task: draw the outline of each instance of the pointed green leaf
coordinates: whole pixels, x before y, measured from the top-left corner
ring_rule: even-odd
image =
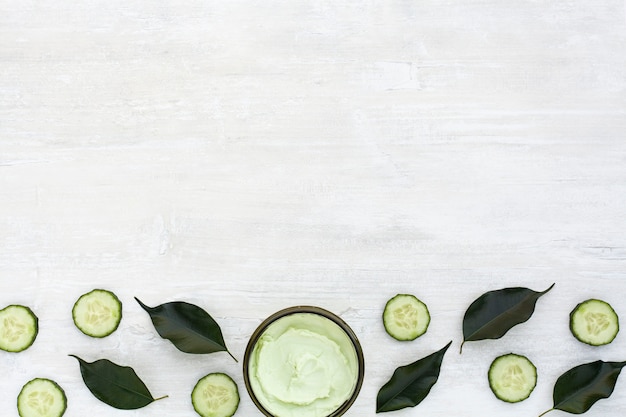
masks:
[[[537,300],[553,288],[553,283],[549,288],[541,292],[519,287],[507,288],[487,292],[478,298],[470,305],[465,313],[463,321],[463,334],[464,338],[461,348],[466,341],[474,341],[488,339],[499,339],[513,327],[528,320],[533,314]]]
[[[554,407],[541,415],[556,409],[575,414],[582,414],[591,408],[598,400],[610,397],[614,389],[618,377],[623,367],[626,366],[626,362],[604,362],[599,360],[594,362],[583,364],[575,367],[562,374],[557,380],[554,387],[553,395]]]
[[[377,396],[376,413],[397,410],[408,407],[413,407],[423,401],[430,391],[432,387],[437,381],[440,371],[441,364],[445,353],[452,342],[449,342],[445,347],[438,351],[414,362],[408,365],[397,368],[391,378],[379,391]]]
[[[225,344],[220,327],[217,323],[206,311],[195,305],[184,302],[170,302],[151,308],[135,298],[142,308],[149,314],[153,324],[158,333],[162,338],[170,340],[176,348],[185,353],[202,354],[225,351],[236,361],[234,357],[228,350]]]
[[[127,410],[141,408],[157,400],[166,397],[153,398],[147,387],[131,367],[123,366],[118,365],[106,359],[101,359],[91,363],[87,362],[75,355],[70,355],[78,360],[82,377],[85,384],[95,397],[107,404],[115,408]]]

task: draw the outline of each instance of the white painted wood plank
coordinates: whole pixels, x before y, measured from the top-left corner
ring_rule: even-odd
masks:
[[[536,415],[550,407],[553,380],[572,365],[597,359],[623,360],[623,334],[611,345],[596,349],[580,345],[568,334],[567,321],[570,308],[587,297],[602,297],[625,315],[626,261],[626,6],[618,0],[544,2],[520,0],[328,2],[273,1],[103,2],[0,1],[0,304],[28,303],[41,318],[41,331],[35,346],[19,355],[1,353],[0,410],[10,415],[21,385],[35,375],[55,378],[69,396],[68,416],[122,416],[195,415],[188,398],[196,379],[211,371],[228,371],[238,383],[243,398],[237,416],[259,415],[244,390],[241,365],[220,354],[199,357],[182,354],[156,335],[148,319],[132,299],[136,295],[149,304],[181,299],[205,307],[220,323],[233,353],[241,360],[249,336],[263,318],[289,305],[315,304],[339,313],[355,330],[365,349],[367,372],[361,395],[346,416],[373,416],[376,392],[396,368],[455,341],[444,362],[440,381],[419,408],[393,413],[399,417],[419,413],[430,416]],[[458,355],[463,311],[484,290],[520,285],[542,290],[554,282],[556,288],[539,303],[534,318],[497,341],[470,344]],[[85,388],[70,352],[92,360],[103,356],[134,367],[155,394],[170,397],[139,411],[118,412],[97,401]],[[537,389],[527,401],[514,406],[498,402],[488,389],[486,374],[491,359],[510,350],[530,356],[540,370]],[[124,318],[118,332],[103,340],[89,340],[73,327],[70,308],[78,296],[96,286],[114,290],[124,302]],[[386,300],[397,292],[413,292],[429,305],[434,320],[427,334],[413,343],[401,344],[385,336],[379,315]],[[625,414],[626,393],[620,380],[612,397],[595,405],[588,416]]]

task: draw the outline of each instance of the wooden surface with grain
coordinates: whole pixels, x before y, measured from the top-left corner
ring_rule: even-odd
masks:
[[[626,6],[624,0],[437,0],[337,1],[313,0],[67,1],[0,0],[0,308],[13,303],[29,305],[40,318],[40,332],[34,346],[19,354],[0,352],[0,415],[16,417],[15,399],[23,383],[36,376],[55,379],[68,396],[67,417],[127,417],[195,416],[189,397],[196,380],[210,372],[227,372],[237,381],[241,396],[239,417],[260,416],[244,388],[241,361],[250,335],[266,316],[291,305],[317,305],[339,314],[356,331],[365,351],[366,378],[360,395],[345,417],[374,416],[376,393],[397,368],[454,342],[443,362],[440,379],[422,404],[392,415],[437,417],[536,416],[552,406],[552,387],[557,377],[572,366],[597,359],[626,361],[626,335],[620,334],[609,346],[594,348],[578,343],[568,332],[569,311],[580,301],[592,297],[606,300],[626,319]],[[471,302],[485,291],[516,285],[543,291],[554,282],[555,288],[539,301],[534,316],[499,340],[468,343],[460,354],[462,316]],[[238,364],[226,354],[184,355],[158,336],[134,295],[150,306],[177,299],[202,306],[218,321]],[[170,396],[138,411],[118,411],[96,400],[83,384],[76,361],[68,353],[90,360],[105,358],[133,367],[156,396]],[[511,406],[494,398],[485,376],[493,358],[509,351],[528,356],[538,368],[538,385],[528,400]],[[123,302],[123,319],[117,332],[101,340],[87,337],[75,329],[70,312],[76,298],[95,287],[113,290]],[[412,342],[400,343],[386,335],[380,318],[385,301],[397,293],[413,293],[427,304],[433,317],[427,334]],[[595,404],[588,417],[626,415],[626,381],[619,380],[612,397]]]

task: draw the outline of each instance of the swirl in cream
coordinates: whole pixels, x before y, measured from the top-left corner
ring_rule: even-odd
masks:
[[[309,313],[294,313],[283,317],[270,324],[261,335],[254,346],[248,368],[250,384],[256,397],[263,407],[276,417],[321,417],[330,415],[344,403],[355,390],[358,376],[358,364],[356,351],[353,343],[346,333],[336,323],[321,315]]]

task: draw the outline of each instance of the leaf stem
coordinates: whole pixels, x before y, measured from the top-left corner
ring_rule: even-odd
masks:
[[[542,417],[543,416],[549,412],[554,410],[556,409],[552,408],[548,410],[539,415],[538,417]]]
[[[460,347],[459,354],[462,354],[463,344],[464,346],[465,340],[461,343]]]
[[[168,395],[166,395],[156,398],[154,398],[153,401],[163,400],[162,399],[168,398]]]
[[[549,288],[544,291],[543,290],[540,294],[542,295],[545,294],[551,290],[555,285],[555,283],[553,283]]]
[[[227,353],[234,359],[237,364],[238,362],[238,361],[231,353],[231,352],[227,350]]]

